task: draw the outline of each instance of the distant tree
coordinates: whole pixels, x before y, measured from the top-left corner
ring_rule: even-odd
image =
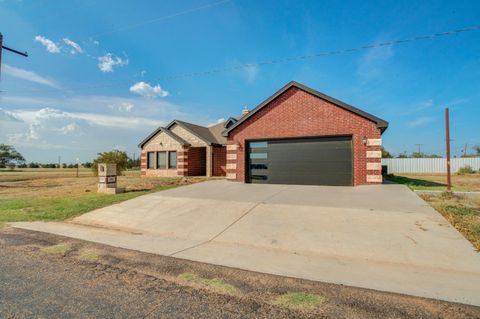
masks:
[[[74,164],[69,164],[68,163],[67,168],[75,168]]]
[[[436,154],[432,154],[427,157],[431,158],[441,158],[441,156]]]
[[[382,154],[382,158],[393,158],[393,155],[382,146],[381,149]]]
[[[413,152],[411,156],[413,158],[423,158],[427,157],[427,154],[426,154],[422,152]]]
[[[0,144],[0,167],[4,168],[5,167],[7,166],[12,167],[12,164],[14,169],[15,165],[23,164],[25,161],[25,159],[12,145]]]
[[[473,148],[473,149],[476,153],[477,156],[480,156],[480,145],[475,145]]]
[[[32,162],[28,164],[28,168],[40,168],[40,164],[35,162]]]
[[[67,164],[66,163],[62,163],[62,167],[61,165],[62,168],[67,168]]]
[[[92,170],[95,175],[99,174],[98,173],[98,163],[107,163],[116,164],[117,175],[121,175],[123,171],[127,168],[128,160],[128,156],[126,152],[118,150],[113,150],[113,151],[98,153],[98,157],[93,161]]]
[[[86,162],[81,165],[86,168],[91,168],[92,167],[92,163],[90,162]]]
[[[139,169],[140,167],[140,159],[138,158],[136,159],[128,158],[127,164],[127,168],[130,169]]]
[[[397,158],[408,158],[408,155],[406,151],[403,152],[397,155]]]
[[[25,163],[23,163],[16,166],[19,168],[26,168],[29,166]]]

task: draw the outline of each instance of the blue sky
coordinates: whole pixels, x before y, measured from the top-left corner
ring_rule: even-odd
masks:
[[[443,108],[448,104],[451,114],[451,131],[454,155],[459,155],[465,144],[480,144],[480,30],[429,40],[371,49],[345,54],[253,67],[201,76],[176,77],[183,74],[352,47],[452,30],[480,24],[480,1],[262,1],[234,0],[221,2],[212,0],[128,1],[53,1],[28,1],[0,0],[0,28],[6,45],[30,52],[28,59],[4,51],[0,89],[0,142],[15,145],[29,161],[56,162],[61,155],[64,162],[91,161],[98,152],[116,148],[139,154],[136,144],[155,128],[175,118],[206,125],[239,114],[244,107],[253,108],[289,81],[295,80],[389,121],[391,125],[383,136],[385,148],[395,153],[415,151],[417,144],[422,144],[422,151],[443,155],[444,135]]]

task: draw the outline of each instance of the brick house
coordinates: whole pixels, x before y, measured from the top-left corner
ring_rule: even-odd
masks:
[[[141,175],[148,176],[170,177],[181,176],[226,176],[226,138],[221,133],[226,129],[222,123],[209,127],[201,126],[177,120],[174,120],[165,127],[160,127],[141,142],[138,146],[142,149],[141,156]]]
[[[159,128],[139,145],[142,149],[142,175],[166,176],[183,175],[196,175],[221,176],[225,175],[228,180],[253,183],[300,184],[315,185],[357,185],[381,183],[381,135],[389,125],[386,121],[296,82],[290,82],[251,111],[247,111],[239,118],[230,118],[223,123],[207,128],[175,120],[165,128]],[[162,168],[168,165],[169,149],[178,153],[178,164],[177,171]],[[154,152],[160,152],[161,169],[157,169],[153,162]]]

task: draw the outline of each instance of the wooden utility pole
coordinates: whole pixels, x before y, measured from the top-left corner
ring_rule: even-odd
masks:
[[[446,149],[447,179],[447,188],[448,192],[451,192],[451,171],[450,150],[450,142],[449,121],[449,110],[447,106],[445,109],[445,115],[446,135]]]
[[[1,73],[1,69],[2,53],[2,49],[4,49],[11,52],[27,57],[28,57],[28,53],[26,52],[21,52],[19,51],[3,45],[3,36],[1,32],[0,35],[0,75]]]

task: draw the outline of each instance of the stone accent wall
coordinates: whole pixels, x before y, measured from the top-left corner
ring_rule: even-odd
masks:
[[[381,169],[381,156],[382,158],[381,149],[381,139],[372,139],[368,138],[367,141],[367,148],[366,155],[367,159],[366,166],[367,174],[366,179],[367,183],[382,183],[383,179]]]
[[[187,130],[180,126],[176,124],[175,124],[170,128],[170,132],[171,131],[178,136],[189,143],[192,147],[198,147],[207,146],[207,143],[200,139],[196,136],[191,133]]]
[[[246,173],[245,161],[246,147],[246,141],[252,139],[263,139],[344,135],[352,135],[354,161],[353,159],[353,175],[354,185],[358,185],[374,183],[380,183],[371,178],[367,181],[367,175],[376,175],[381,174],[381,170],[367,170],[367,162],[373,163],[380,162],[382,158],[367,158],[367,151],[380,151],[380,146],[368,146],[363,143],[364,138],[371,139],[381,139],[381,132],[376,123],[326,101],[297,88],[292,87],[247,120],[229,134],[227,150],[227,179],[244,182]],[[231,168],[235,163],[236,169]]]
[[[177,152],[177,174],[180,176],[188,176],[189,169],[188,168],[188,147],[183,147],[182,149]]]
[[[160,132],[145,144],[142,150],[141,157],[141,176],[171,177],[175,177],[183,174],[183,170],[181,173],[176,170],[181,167],[179,167],[179,162],[178,158],[179,154],[183,151],[182,145],[174,139],[162,132]],[[156,152],[159,151],[177,151],[177,169],[147,169],[147,152]]]

